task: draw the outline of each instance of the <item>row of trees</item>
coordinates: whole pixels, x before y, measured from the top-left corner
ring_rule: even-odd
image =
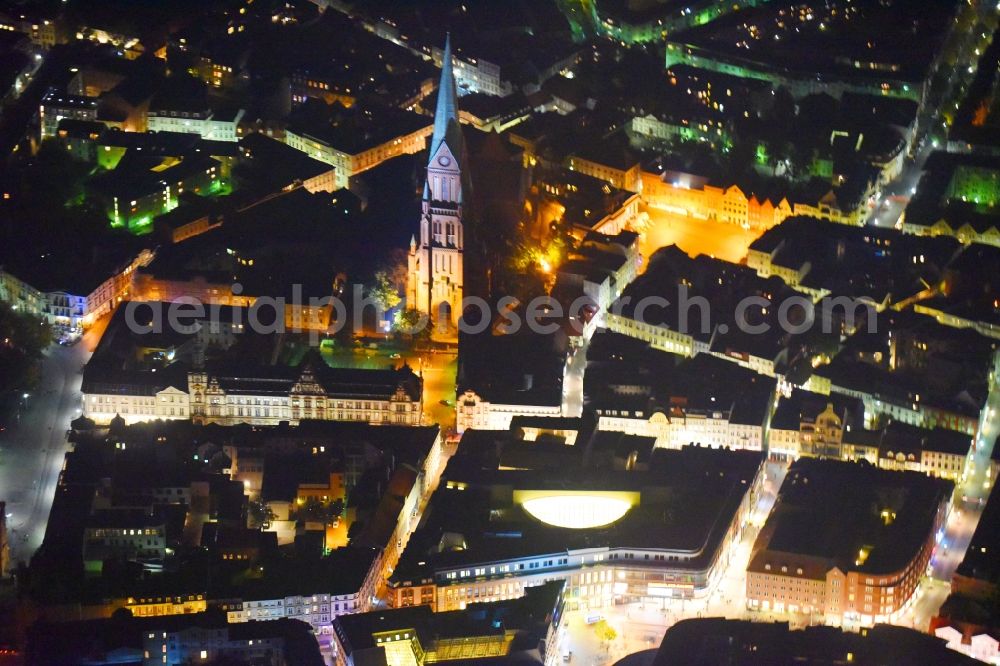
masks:
[[[314,497],[310,497],[301,505],[297,506],[292,516],[293,520],[302,520],[310,522],[317,522],[327,525],[334,525],[343,515],[346,507],[343,499],[339,498],[326,502]],[[248,503],[248,515],[250,526],[265,528],[276,519],[276,515],[269,505],[260,497]]]
[[[7,303],[0,303],[0,396],[7,392],[33,388],[38,382],[40,375],[39,363],[46,348],[53,341],[50,327],[38,318],[30,314],[14,310]]]

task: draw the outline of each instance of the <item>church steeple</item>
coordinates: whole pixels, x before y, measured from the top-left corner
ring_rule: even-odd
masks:
[[[446,139],[451,121],[458,123],[458,110],[456,86],[453,71],[452,54],[450,40],[450,33],[447,34],[443,54],[442,71],[438,89],[434,121],[434,126],[430,150],[431,158],[436,153],[441,143]]]
[[[444,46],[442,67],[422,200],[422,212],[419,222],[419,238],[412,239],[408,259],[407,306],[429,315],[438,331],[455,332],[461,314],[464,266],[463,261],[464,234],[462,214],[466,174],[465,165],[466,152],[458,115],[457,94],[453,68],[450,34]]]

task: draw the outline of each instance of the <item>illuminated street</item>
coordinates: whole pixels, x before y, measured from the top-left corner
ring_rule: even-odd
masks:
[[[445,352],[419,352],[419,355],[407,356],[407,362],[423,376],[424,398],[424,409],[428,422],[441,424],[444,431],[454,428],[455,420],[455,383],[457,367],[457,359],[455,353]]]
[[[563,388],[563,403],[562,412],[564,416],[575,417],[581,416],[583,412],[583,403],[584,375],[587,362],[586,357],[587,349],[586,345],[575,350],[567,360]]]
[[[64,455],[68,447],[66,433],[71,421],[80,414],[82,370],[104,327],[99,324],[74,346],[51,345],[42,364],[42,374],[40,386],[30,393],[26,406],[0,436],[0,487],[3,491],[11,534],[12,561],[27,561],[42,542]]]
[[[572,663],[600,666],[613,663],[626,655],[657,646],[668,628],[682,619],[704,617],[724,617],[732,619],[772,620],[777,619],[802,622],[802,618],[748,612],[745,604],[746,572],[754,541],[773,505],[787,468],[784,463],[768,462],[766,466],[766,477],[761,494],[740,543],[734,544],[730,561],[707,598],[681,600],[665,598],[649,603],[634,603],[606,608],[567,612],[568,621],[560,644],[560,655],[572,650]],[[593,624],[586,621],[597,616],[603,618],[617,633],[616,639],[607,644],[597,638]]]
[[[986,415],[982,430],[977,439],[975,450],[970,456],[964,478],[956,487],[954,507],[945,530],[932,561],[931,573],[918,592],[912,606],[896,623],[921,629],[926,629],[930,620],[936,613],[950,592],[951,578],[964,557],[986,502],[992,490],[987,479],[987,474],[995,442],[1000,432],[1000,384],[994,374],[989,397],[984,411]]]

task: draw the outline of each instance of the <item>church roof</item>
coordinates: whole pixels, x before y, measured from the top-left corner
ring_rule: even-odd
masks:
[[[444,145],[459,166],[463,165],[465,154],[464,138],[458,116],[458,108],[456,86],[453,70],[452,54],[449,34],[446,40],[443,56],[442,71],[437,96],[433,131],[428,159],[428,165],[432,164]],[[427,201],[430,197],[429,184],[425,180],[423,197]],[[461,189],[458,194],[461,201]]]
[[[450,33],[446,39],[443,55],[442,73],[438,89],[434,121],[434,127],[430,151],[430,157],[434,156],[442,142],[446,141],[450,124],[453,120],[458,124],[458,110],[456,85],[453,73],[453,66]]]

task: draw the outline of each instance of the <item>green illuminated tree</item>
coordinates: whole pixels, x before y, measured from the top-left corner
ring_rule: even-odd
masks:
[[[430,326],[425,315],[418,310],[413,308],[409,308],[395,312],[393,326],[395,332],[408,338],[417,339],[424,339],[430,336]]]
[[[374,283],[369,291],[369,296],[377,301],[380,307],[385,311],[390,310],[398,305],[402,301],[396,286],[385,271],[377,271],[374,277]]]
[[[613,642],[618,636],[617,631],[605,620],[603,619],[593,625],[594,631],[598,639],[605,643]]]

